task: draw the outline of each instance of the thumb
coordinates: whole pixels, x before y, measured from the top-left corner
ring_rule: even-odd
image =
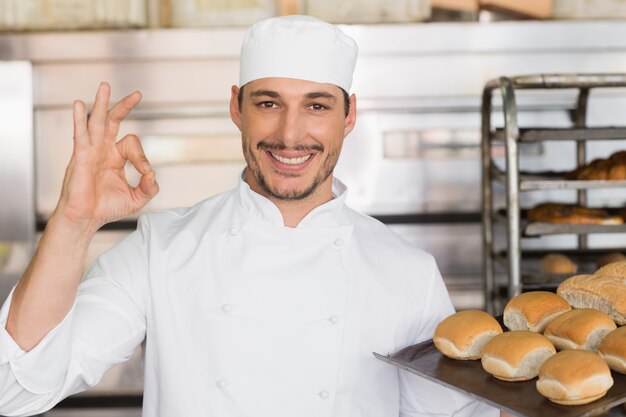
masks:
[[[150,171],[141,176],[140,182],[136,187],[132,189],[137,206],[135,211],[138,211],[146,205],[159,191],[159,186],[156,180],[155,172],[151,169]]]

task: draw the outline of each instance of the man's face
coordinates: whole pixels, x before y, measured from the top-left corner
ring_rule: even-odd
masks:
[[[332,173],[338,159],[345,136],[352,130],[356,117],[356,98],[352,95],[349,115],[345,115],[343,91],[335,85],[283,78],[266,78],[253,81],[245,85],[240,109],[237,100],[239,88],[233,85],[230,107],[231,117],[242,133],[243,151],[247,163],[246,180],[253,190],[271,199],[278,200],[301,200],[314,196],[331,198]]]

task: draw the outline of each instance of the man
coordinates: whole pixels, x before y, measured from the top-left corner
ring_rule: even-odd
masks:
[[[378,361],[371,352],[388,353],[431,337],[435,325],[454,310],[432,257],[407,245],[381,224],[344,206],[345,187],[332,176],[343,142],[356,122],[356,96],[348,96],[357,53],[356,43],[332,25],[307,17],[287,17],[262,21],[248,30],[242,47],[240,85],[232,87],[229,113],[241,132],[247,166],[237,188],[191,207],[142,216],[137,230],[96,261],[79,287],[80,274],[89,242],[99,227],[138,211],[158,192],[158,183],[137,137],[129,135],[116,142],[119,124],[140,101],[140,93],[130,94],[108,110],[110,86],[101,84],[88,122],[84,103],[74,103],[74,151],[66,173],[61,197],[31,264],[0,313],[0,414],[23,415],[45,411],[68,395],[93,386],[110,366],[128,359],[138,345],[145,343],[144,416],[288,417],[357,416],[487,415],[495,411]],[[129,160],[142,176],[136,188],[128,185],[122,168]]]

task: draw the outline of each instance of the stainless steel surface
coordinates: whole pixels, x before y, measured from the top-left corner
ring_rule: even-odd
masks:
[[[581,189],[607,188],[621,188],[626,186],[626,180],[565,180],[562,175],[528,174],[520,173],[519,188],[523,191],[539,190],[562,189],[578,190]],[[491,172],[492,177],[503,183],[506,181],[506,172],[492,165]]]
[[[518,147],[517,139],[519,135],[518,116],[518,110],[515,98],[515,93],[511,80],[502,76],[500,90],[502,95],[505,137],[506,167],[506,180],[505,184],[507,205],[507,249],[509,260],[507,273],[509,282],[507,293],[509,299],[521,293],[521,262],[520,255],[521,251],[520,230],[520,200],[518,184],[519,180],[519,170]]]
[[[497,130],[488,116],[483,113],[483,145],[487,147],[482,156],[490,161],[483,161],[483,181],[490,181],[482,186],[490,191],[483,193],[483,198],[487,199],[485,206],[490,205],[491,210],[482,212],[485,220],[485,250],[483,254],[485,264],[494,265],[493,219],[499,215],[493,211],[492,179],[505,185],[504,200],[506,229],[506,265],[507,297],[511,298],[522,291],[521,262],[522,255],[521,238],[559,234],[575,234],[577,239],[576,248],[581,251],[587,249],[589,244],[588,234],[626,233],[626,225],[569,225],[538,223],[529,223],[521,233],[521,191],[576,190],[576,199],[579,204],[587,205],[591,200],[591,191],[600,188],[626,187],[626,180],[594,181],[570,181],[563,178],[564,173],[555,171],[533,174],[522,174],[520,166],[522,137],[532,132],[532,142],[539,138],[549,142],[557,131],[559,143],[568,140],[575,144],[575,153],[572,158],[578,166],[587,162],[588,155],[584,137],[588,122],[588,102],[591,88],[618,88],[626,86],[626,75],[616,74],[565,75],[552,74],[509,78],[503,77],[487,82],[482,100],[490,102],[497,91],[502,98],[504,121],[504,129]],[[547,129],[520,130],[518,117],[521,113],[516,100],[516,92],[529,89],[552,90],[577,87],[579,91],[574,109],[566,108],[566,112],[574,110],[567,129],[552,126]],[[500,168],[493,161],[493,146],[504,140],[505,144],[504,167]],[[607,140],[607,136],[623,140],[622,136],[605,134],[609,131],[596,128],[590,131],[591,140]],[[619,206],[624,203],[615,193],[611,204]],[[495,278],[487,274],[485,280],[486,288]],[[612,113],[617,116],[618,123],[622,120],[618,113]],[[494,291],[491,297],[498,297]],[[561,154],[558,159],[564,159]]]
[[[431,339],[405,348],[392,354],[372,353],[376,358],[438,384],[484,402],[518,417],[592,417],[601,415],[610,409],[617,409],[617,415],[623,415],[621,404],[626,403],[626,375],[612,372],[614,384],[603,397],[587,404],[572,406],[562,406],[549,401],[537,391],[535,379],[511,383],[498,380],[484,370],[479,360],[456,360],[445,357],[437,349]],[[498,319],[504,329],[501,315]]]
[[[578,103],[574,115],[574,126],[580,129],[584,129],[587,124],[587,112],[590,89],[586,87],[579,90]],[[586,142],[581,141],[577,141],[576,145],[577,155],[577,166],[584,166],[586,162]],[[588,202],[586,189],[579,189],[577,192],[577,201],[580,206],[586,207]],[[578,244],[579,248],[583,249],[588,247],[588,236],[584,233],[580,233],[578,236]]]
[[[520,136],[517,142],[536,142],[550,140],[554,141],[559,140],[565,140],[569,141],[574,140],[580,141],[595,140],[626,139],[626,128],[563,128],[559,129],[555,128],[551,129],[527,128],[525,129],[520,129]],[[493,137],[497,140],[504,140],[504,131],[498,129]]]
[[[32,103],[32,68],[29,62],[20,61],[4,62],[0,61],[0,150],[0,193],[3,197],[0,201],[0,241],[31,241],[34,235],[33,198],[33,175],[34,171],[33,158]]]
[[[42,417],[141,417],[142,413],[141,408],[121,408],[117,409],[109,409],[111,410],[104,409],[100,410],[94,409],[89,410],[81,409],[74,410],[70,409],[54,409],[43,414]]]
[[[482,202],[481,208],[482,224],[482,252],[484,283],[484,298],[486,311],[493,315],[495,312],[495,307],[494,303],[495,297],[495,267],[493,257],[484,255],[493,251],[493,229],[491,213],[494,211],[493,202],[491,176],[492,168],[491,149],[490,142],[486,140],[481,140],[481,153],[482,171],[481,180]],[[481,116],[481,134],[482,138],[488,138],[491,134],[492,96],[490,91],[484,90],[482,99]]]
[[[626,225],[585,225],[540,223],[530,223],[524,228],[523,232],[526,237],[554,234],[569,234],[586,235],[592,233],[626,233]],[[586,246],[578,246],[582,249],[586,248]]]
[[[33,141],[32,118],[32,67],[28,61],[0,61],[0,212],[0,297],[4,299],[23,271],[24,260],[30,257],[35,234]]]

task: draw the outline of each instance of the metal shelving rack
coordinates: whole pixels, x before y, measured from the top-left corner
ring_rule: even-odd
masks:
[[[626,74],[545,74],[509,78],[503,77],[490,81],[484,87],[482,99],[482,191],[483,247],[486,309],[495,314],[495,301],[498,295],[495,283],[495,261],[504,259],[508,276],[507,297],[513,297],[524,290],[521,273],[521,237],[568,233],[578,235],[578,250],[582,252],[588,251],[587,233],[626,233],[626,225],[587,225],[532,223],[524,225],[520,207],[520,193],[528,190],[571,189],[577,191],[577,203],[586,207],[588,189],[626,187],[626,180],[581,181],[564,179],[562,173],[528,174],[519,171],[519,144],[543,141],[576,141],[577,161],[579,167],[586,163],[585,141],[626,139],[626,127],[587,128],[587,108],[590,90],[594,88],[626,87]],[[516,90],[578,89],[577,101],[573,114],[573,126],[569,128],[520,128],[518,122],[518,109],[516,101]],[[493,242],[493,225],[498,220],[505,222],[507,229],[507,242],[506,253],[503,257],[495,253]],[[493,180],[505,184],[505,213],[495,213],[493,205]],[[504,127],[496,129],[492,125],[492,99],[497,92],[501,95]],[[504,170],[499,169],[492,160],[491,149],[495,143],[504,144]]]

